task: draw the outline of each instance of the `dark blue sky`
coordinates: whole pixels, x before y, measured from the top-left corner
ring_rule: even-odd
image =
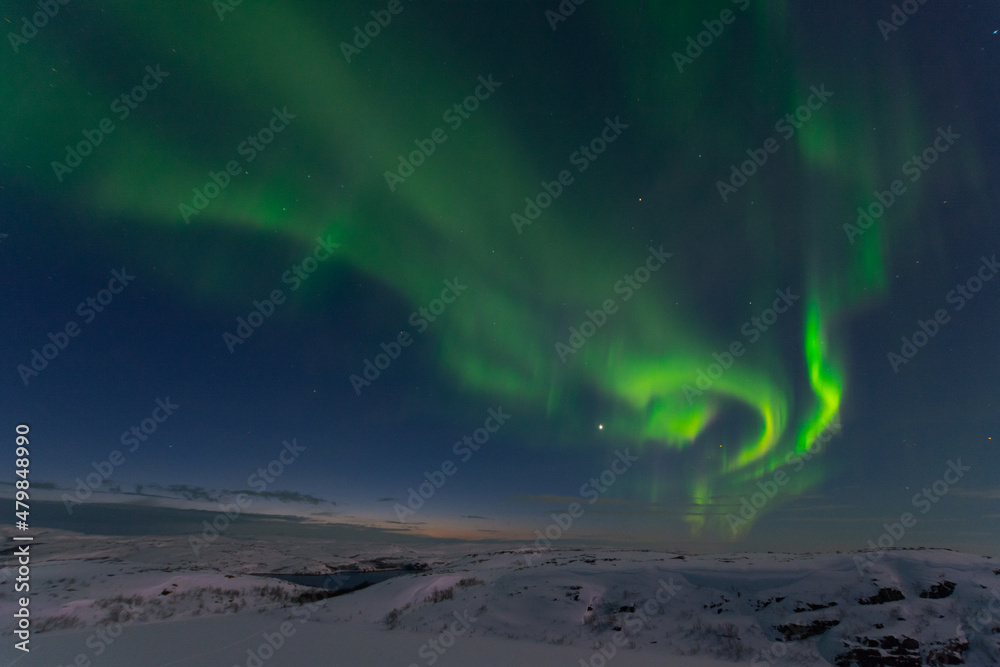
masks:
[[[908,511],[918,519],[900,543],[995,553],[1000,482],[995,464],[1000,280],[994,281],[997,234],[998,10],[989,4],[925,4],[891,32],[892,4],[753,6],[729,2],[606,8],[584,4],[552,28],[545,3],[406,3],[347,60],[342,50],[382,7],[295,2],[278,9],[244,5],[220,16],[203,2],[138,15],[124,2],[98,8],[69,5],[25,43],[8,44],[1,66],[6,119],[0,134],[2,423],[31,425],[33,494],[57,502],[95,472],[112,471],[84,502],[214,511],[240,491],[251,490],[249,511],[435,537],[530,540],[581,503],[564,537],[692,548],[862,549]],[[73,515],[54,504],[41,512],[53,526],[113,532],[123,510]],[[752,338],[743,325],[763,318],[781,289],[801,297]],[[879,200],[886,209],[862,234],[845,228]],[[837,431],[814,459],[798,459],[823,427]],[[14,32],[35,6],[16,2],[3,15]],[[903,365],[889,355],[910,353],[901,339],[919,335],[934,331]],[[261,324],[240,344],[231,343],[240,317]],[[82,141],[86,155],[68,172],[58,167]],[[409,491],[439,480],[418,508]],[[725,365],[706,388],[695,382],[716,363]],[[124,118],[112,104],[124,94],[135,106]],[[673,255],[652,269],[650,248]],[[733,342],[747,349],[726,366]]]

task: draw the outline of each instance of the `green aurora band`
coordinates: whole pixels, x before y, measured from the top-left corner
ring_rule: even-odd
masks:
[[[205,1],[146,6],[110,0],[103,11],[76,5],[99,29],[89,37],[102,44],[103,59],[83,60],[61,15],[15,57],[4,58],[0,88],[12,118],[0,131],[3,161],[17,167],[16,184],[74,207],[86,224],[116,226],[123,219],[196,236],[218,228],[239,239],[267,233],[305,250],[325,234],[341,243],[339,260],[376,279],[414,308],[434,297],[444,279],[458,276],[470,289],[433,334],[434,354],[458,387],[559,423],[559,446],[576,446],[595,419],[578,408],[583,393],[600,397],[604,438],[680,462],[670,471],[654,465],[614,490],[632,502],[677,508],[692,530],[732,536],[726,518],[759,480],[804,451],[842,413],[848,376],[842,332],[845,318],[884,292],[894,241],[920,201],[911,194],[852,245],[840,226],[895,175],[902,156],[920,149],[930,134],[915,113],[904,71],[881,77],[901,82],[891,94],[859,83],[837,55],[811,59],[795,48],[801,32],[786,3],[752,3],[710,48],[679,73],[672,54],[730,3],[650,2],[642,12],[587,4],[623,49],[603,47],[622,89],[604,115],[620,115],[630,128],[539,217],[518,235],[509,218],[562,169],[574,147],[600,134],[603,115],[561,126],[542,109],[526,120],[513,112],[545,88],[525,75],[497,77],[503,84],[411,176],[389,193],[383,173],[441,123],[442,110],[471,93],[491,66],[443,39],[449,35],[413,2],[349,65],[338,46],[365,14],[338,6],[314,17],[305,3],[244,3],[220,22]],[[236,242],[220,247],[187,246],[163,260],[178,293],[240,309],[246,302],[246,259]],[[727,204],[721,204],[714,186],[728,163],[773,134],[773,122],[805,102],[812,86],[824,84],[835,94]],[[49,164],[108,113],[108,102],[137,83],[153,54],[170,76],[76,169],[58,183]],[[553,346],[614,292],[613,286],[660,244],[675,256],[564,365]],[[237,145],[285,105],[297,118],[185,228],[177,207],[236,155]],[[803,298],[705,391],[695,396],[684,388],[740,335],[740,325],[787,286]],[[823,461],[809,464],[766,509],[771,510],[822,481]],[[661,230],[658,238],[600,223],[632,215]],[[524,44],[521,63],[555,60],[556,45]],[[647,180],[640,191],[617,177],[630,153]],[[524,128],[548,122],[548,160]],[[655,213],[636,212],[632,190],[659,202]],[[751,77],[736,81],[729,63],[749,56]],[[867,129],[874,124],[899,130],[875,143]],[[108,80],[106,70],[125,76],[124,62],[135,62],[133,78]],[[726,258],[745,258],[741,282]],[[706,314],[706,304],[731,315],[723,321]],[[411,44],[434,44],[422,58]]]

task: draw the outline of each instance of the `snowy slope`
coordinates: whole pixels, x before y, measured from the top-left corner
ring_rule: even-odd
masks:
[[[415,548],[274,540],[249,543],[223,540],[196,559],[181,538],[94,538],[53,531],[42,536],[32,572],[32,653],[26,657],[13,649],[11,616],[3,613],[0,664],[70,665],[81,656],[95,665],[386,665],[623,665],[666,664],[847,665],[1000,664],[1000,612],[1000,578],[1000,565],[988,558],[941,550],[894,550],[859,571],[852,554],[773,554],[685,555],[643,551],[564,549],[541,553],[465,544]],[[256,572],[328,573],[344,567],[384,568],[426,562],[428,570],[391,579],[359,591],[316,602],[303,596],[317,591],[252,574]],[[0,606],[13,609],[11,570],[0,570]]]

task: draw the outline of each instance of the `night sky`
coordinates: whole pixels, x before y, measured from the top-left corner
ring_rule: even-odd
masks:
[[[4,495],[13,494],[15,424],[30,425],[34,524],[97,533],[169,531],[186,509],[214,513],[242,497],[244,513],[283,515],[291,533],[407,540],[422,536],[533,542],[547,531],[563,540],[707,550],[865,549],[909,513],[905,533],[886,542],[999,554],[1000,485],[999,232],[1000,11],[995,3],[889,2],[410,2],[108,2],[85,3],[6,4],[0,76],[1,419],[8,437]]]

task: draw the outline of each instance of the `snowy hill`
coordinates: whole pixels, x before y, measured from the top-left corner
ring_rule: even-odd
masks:
[[[599,549],[469,551],[469,544],[417,549],[309,542],[294,547],[277,540],[246,544],[221,542],[209,561],[196,559],[180,538],[132,538],[98,539],[54,532],[45,536],[47,556],[32,569],[32,652],[27,656],[12,648],[10,615],[2,617],[5,642],[0,649],[3,665],[71,664],[82,655],[94,664],[137,664],[131,651],[159,647],[145,665],[256,665],[298,665],[302,656],[328,656],[331,641],[344,652],[339,660],[322,664],[485,665],[601,665],[685,664],[826,665],[996,665],[1000,656],[1000,565],[988,558],[941,550],[893,550],[874,563],[855,559],[856,554],[757,554],[699,555]],[[251,574],[255,572],[328,574],[344,568],[375,569],[418,563],[429,567],[350,593],[318,600],[330,593]],[[0,605],[12,602],[11,569],[0,570]]]

